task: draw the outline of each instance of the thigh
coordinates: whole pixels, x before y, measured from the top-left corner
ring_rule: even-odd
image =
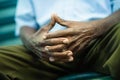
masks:
[[[51,80],[55,79],[60,76],[71,73],[77,71],[76,64],[72,62],[70,63],[63,63],[51,62],[47,62],[39,59],[31,52],[27,50],[24,46],[20,45],[21,46],[10,46],[0,47],[0,73],[2,73],[6,76],[11,79],[26,80]]]
[[[26,68],[26,71],[28,67],[32,65],[32,63],[36,60],[34,59],[33,58],[30,54],[32,54],[28,51],[22,46],[2,46],[4,47],[0,47],[0,70],[1,74],[5,75],[6,76],[11,79],[14,79],[18,77],[22,76],[23,73]]]
[[[104,73],[110,74],[114,77],[116,77],[120,76],[119,71],[120,73],[120,67],[119,69],[120,64],[119,60],[120,62],[120,24],[116,24],[118,25],[112,26],[114,27],[107,32],[109,33],[107,33],[102,37],[97,40],[94,45],[90,50],[87,55],[85,59],[85,64],[87,64],[91,67],[96,71]]]

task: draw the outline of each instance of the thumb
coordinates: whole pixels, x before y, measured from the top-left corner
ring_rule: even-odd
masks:
[[[45,36],[45,34],[49,32],[51,28],[52,29],[53,28],[55,24],[55,21],[52,15],[51,17],[51,22],[45,26],[44,26],[38,30],[35,34],[35,35],[39,35],[40,36],[44,34]],[[46,37],[44,36],[44,40]]]
[[[48,32],[53,28],[55,24],[55,20],[53,16],[52,14],[50,23],[46,26],[45,27],[47,32]]]
[[[70,27],[68,25],[69,22],[61,18],[55,14],[53,16],[56,22],[61,25],[66,27]]]

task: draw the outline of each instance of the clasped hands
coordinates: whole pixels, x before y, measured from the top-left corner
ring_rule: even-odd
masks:
[[[53,61],[62,62],[70,62],[74,60],[74,55],[79,54],[89,43],[91,41],[98,36],[98,34],[96,30],[98,30],[97,26],[95,25],[99,22],[97,21],[86,22],[72,21],[64,20],[59,17],[56,15],[52,15],[51,20],[51,22],[47,25],[38,30],[35,34],[31,36],[30,40],[31,44],[30,46],[32,51],[42,59],[45,60],[55,62]],[[48,32],[54,27],[55,23],[57,23],[62,26],[66,27],[67,28],[63,30],[59,30],[54,32]]]

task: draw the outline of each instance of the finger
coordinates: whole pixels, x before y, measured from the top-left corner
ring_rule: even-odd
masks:
[[[74,35],[79,33],[72,28],[67,28],[69,29],[61,30],[57,31],[46,34],[46,38],[53,38],[62,37],[65,36],[63,37],[68,36]]]
[[[47,50],[45,50],[45,47],[36,47],[36,51],[39,53],[42,53],[40,55],[38,54],[40,57],[41,55],[44,56],[42,55],[49,56],[49,53],[51,53]],[[45,54],[42,54],[43,53]]]
[[[73,55],[73,54],[69,49],[68,51],[58,52],[51,52],[50,55],[51,57],[60,58],[68,57]]]
[[[50,30],[54,27],[55,23],[55,21],[53,15],[51,17],[51,22],[49,24],[47,28],[47,32],[49,32],[49,30]]]
[[[67,21],[59,17],[55,14],[53,16],[56,22],[61,25],[67,27],[69,27],[68,23],[70,22],[68,21]]]
[[[58,44],[60,45],[49,46],[45,46],[45,51],[54,52],[59,51],[63,51],[61,50],[65,49],[65,44]]]
[[[44,52],[42,52],[38,50],[34,50],[34,52],[38,58],[39,56],[40,59],[44,58],[48,59],[49,58],[49,54]]]
[[[82,41],[86,40],[86,38],[84,39],[84,37],[86,35],[82,34],[78,36],[74,36],[73,39],[70,41],[72,43],[69,45],[70,47],[69,47],[69,50],[72,50],[77,47],[75,47],[80,45]],[[84,39],[84,40],[83,39]]]
[[[75,59],[71,56],[69,57],[64,58],[60,59],[62,58],[57,58],[51,57],[50,56],[49,61],[54,62],[70,62],[74,60]]]
[[[62,43],[67,44],[69,43],[69,40],[66,38],[53,38],[51,39],[47,39],[39,43],[40,47],[42,45],[43,46],[47,45],[51,46],[51,45],[64,44]]]
[[[49,57],[50,57],[49,53],[45,52],[42,52],[38,50],[37,50],[33,53],[37,54],[35,55],[38,56],[40,60],[41,60],[41,59],[45,61],[49,61]]]
[[[78,35],[73,36],[69,38],[68,36],[69,40],[69,43],[75,44],[75,42],[85,36],[86,35],[82,34],[78,36]]]
[[[43,32],[47,31],[45,32],[48,32],[53,28],[55,24],[55,20],[53,16],[51,16],[51,20],[49,24],[41,28],[41,31]]]
[[[76,41],[74,45],[70,46],[70,48],[68,48],[74,52],[74,53],[78,51],[78,47],[80,51],[81,50],[84,48],[85,44],[85,43],[89,41],[91,37],[87,36],[85,37],[84,37]]]
[[[78,47],[75,52],[79,52],[87,47],[89,43],[91,40],[89,39],[87,40],[86,41],[81,44],[83,45],[78,46]]]

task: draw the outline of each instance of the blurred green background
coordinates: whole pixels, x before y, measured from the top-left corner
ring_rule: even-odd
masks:
[[[16,6],[17,0],[0,0],[0,46],[14,45],[21,44],[23,43],[21,41],[20,38],[15,36],[15,21],[14,21]],[[97,73],[92,72],[92,74],[90,71],[89,73],[77,74],[73,74],[59,78],[58,80],[111,80],[113,79],[109,76],[102,75]]]
[[[17,0],[0,0],[0,46],[8,45],[12,45],[21,44],[21,42],[19,38],[15,36],[15,32],[14,34],[15,30],[15,23],[14,19],[16,7]]]

